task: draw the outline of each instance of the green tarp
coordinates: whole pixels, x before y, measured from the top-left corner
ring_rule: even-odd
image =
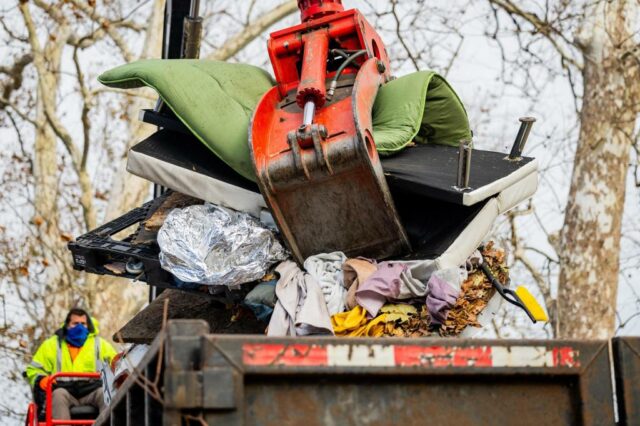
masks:
[[[185,125],[214,153],[236,171],[248,179],[255,180],[248,144],[248,127],[252,113],[262,95],[275,84],[268,72],[254,66],[202,60],[143,60],[112,69],[99,76],[99,81],[107,86],[126,89],[148,86],[156,90],[162,99]],[[389,82],[380,88],[373,110],[374,139],[379,153],[383,155],[397,152],[412,142],[457,145],[461,139],[469,139],[470,133],[466,112],[460,100],[443,78],[433,72],[424,71],[414,73]]]

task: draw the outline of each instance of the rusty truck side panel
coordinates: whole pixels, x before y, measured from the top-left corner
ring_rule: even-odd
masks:
[[[463,425],[482,424],[524,425],[561,424],[601,425],[614,423],[614,413],[608,344],[604,341],[547,341],[435,339],[272,338],[252,335],[241,336],[211,335],[205,321],[170,321],[166,331],[159,335],[142,363],[138,377],[130,377],[117,394],[108,411],[102,414],[97,424],[110,425],[272,424],[293,425],[380,425],[391,424],[412,425],[431,423]]]

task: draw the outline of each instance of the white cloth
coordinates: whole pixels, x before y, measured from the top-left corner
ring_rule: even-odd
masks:
[[[465,267],[464,266],[460,268],[453,268],[441,269],[433,272],[432,277],[435,276],[448,284],[458,293],[462,290],[461,289],[462,283],[466,280],[468,275]]]
[[[427,283],[431,275],[437,268],[437,266],[434,260],[419,260],[415,261],[409,261],[405,262],[408,268],[405,272],[402,272],[400,277],[401,281],[398,299],[409,299],[417,297],[424,297],[427,292]]]
[[[400,289],[397,299],[401,300],[419,297],[424,297],[428,292],[428,283],[432,275],[435,275],[452,286],[452,288],[459,292],[462,284],[467,277],[467,272],[465,267],[455,268],[437,269],[437,263],[433,260],[418,260],[416,261],[409,261],[405,262],[408,267],[407,271],[401,273],[400,278],[401,281],[399,289]]]
[[[304,268],[317,282],[320,285],[330,316],[344,311],[347,289],[345,289],[343,283],[344,277],[342,267],[347,259],[343,252],[333,252],[331,253],[324,253],[308,257],[304,263]]]
[[[328,310],[321,288],[313,277],[303,271],[293,261],[285,261],[278,265],[276,271],[280,276],[275,289],[277,300],[269,325],[267,336],[291,336],[315,334],[334,334]]]

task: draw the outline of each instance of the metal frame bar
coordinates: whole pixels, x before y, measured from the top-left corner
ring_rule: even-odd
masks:
[[[165,13],[163,33],[163,42],[162,59],[177,59],[182,57],[185,18],[189,17],[196,18],[199,12],[200,0],[167,0],[165,7]],[[173,118],[173,112],[162,103],[159,98],[156,107],[156,111]],[[161,294],[162,289],[155,286],[150,286],[148,301],[152,301]],[[153,192],[153,197],[156,198],[163,194],[166,189],[159,185],[154,183]]]
[[[616,392],[618,407],[619,424],[622,425],[632,424],[640,418],[640,337],[617,337],[612,340],[613,351],[614,369],[616,388]]]

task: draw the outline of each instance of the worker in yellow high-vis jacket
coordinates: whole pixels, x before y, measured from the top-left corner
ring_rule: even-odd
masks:
[[[32,361],[27,367],[25,373],[30,384],[36,391],[45,389],[53,374],[59,372],[99,372],[105,362],[108,366],[116,354],[111,344],[98,336],[98,323],[85,310],[74,308],[69,311],[62,327],[52,336],[43,342],[34,355]],[[53,419],[70,419],[70,408],[79,405],[92,405],[100,411],[105,407],[102,388],[100,381],[85,382],[75,381],[60,383],[55,383],[52,399]]]

